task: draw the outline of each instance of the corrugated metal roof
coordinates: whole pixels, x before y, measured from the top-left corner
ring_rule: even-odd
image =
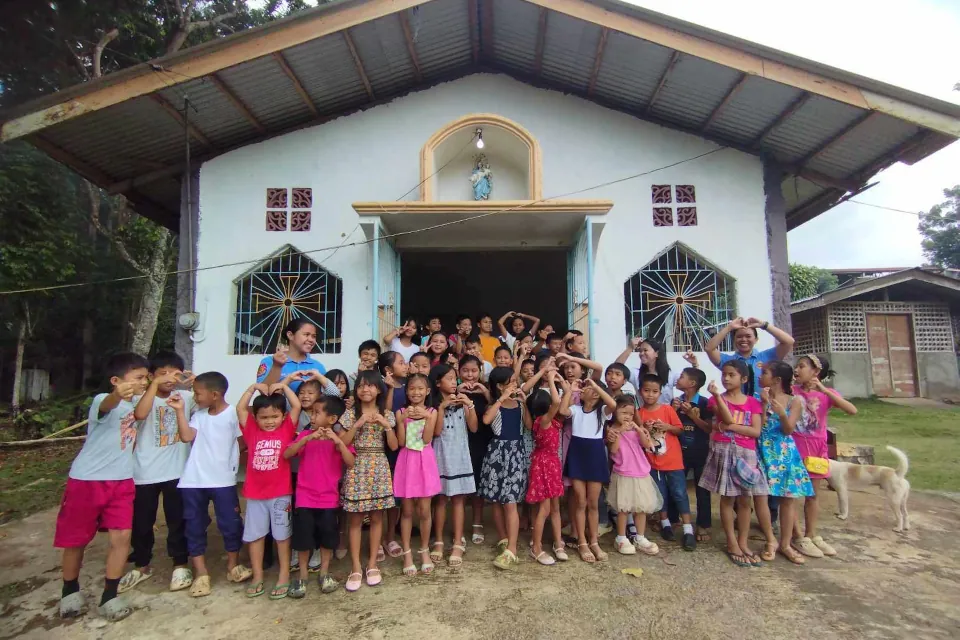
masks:
[[[563,85],[566,90],[586,91],[594,64],[595,56],[601,33],[601,27],[554,12],[549,16],[544,45],[542,72],[544,78]]]
[[[608,35],[602,63],[596,85],[596,94],[628,110],[635,110],[645,108],[657,85],[662,72],[669,62],[672,51],[662,46],[615,32]]]
[[[272,56],[265,56],[220,72],[218,76],[240,100],[261,124],[268,129],[280,130],[310,119],[312,114]]]
[[[449,2],[435,2],[424,5],[408,12],[414,45],[417,51],[423,76],[428,80],[447,74],[451,69],[462,67],[472,62],[472,44],[467,0],[454,0]]]
[[[532,4],[510,0],[493,0],[493,50],[497,60],[505,67],[527,73],[534,73],[540,9]],[[548,16],[548,33],[551,26],[549,22],[553,16]]]
[[[288,49],[283,52],[284,57],[321,113],[331,113],[357,106],[368,100],[362,81],[343,38],[339,36],[314,40]]]
[[[744,145],[752,145],[773,121],[795,100],[804,92],[797,89],[750,75],[746,80],[743,86],[730,101],[721,113],[708,129],[710,133],[730,138]]]
[[[709,61],[682,54],[668,76],[664,85],[651,110],[652,114],[667,121],[674,122],[693,129],[699,129],[737,81],[741,74],[737,71]]]

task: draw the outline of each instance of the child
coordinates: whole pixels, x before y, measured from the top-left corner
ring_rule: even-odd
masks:
[[[242,437],[236,410],[223,399],[229,386],[226,377],[216,371],[197,375],[193,384],[194,400],[198,410],[188,419],[183,399],[174,393],[166,402],[176,411],[180,440],[193,444],[178,486],[183,500],[188,552],[193,565],[195,578],[190,593],[191,597],[202,597],[211,594],[211,584],[204,557],[207,544],[206,530],[210,523],[209,502],[213,502],[217,523],[227,555],[227,581],[237,583],[251,579],[252,571],[237,561],[242,544],[243,524],[236,485],[236,476],[239,463],[239,447],[238,438]]]
[[[374,340],[365,340],[360,344],[358,349],[359,361],[357,371],[351,374],[348,381],[355,384],[356,376],[358,371],[372,370],[376,369],[378,359],[382,351],[380,345]]]
[[[536,360],[532,358],[529,358],[522,361],[519,377],[519,380],[523,386],[535,375],[536,367]]]
[[[610,395],[615,398],[619,395],[631,395],[637,402],[637,408],[639,408],[639,395],[630,381],[631,373],[630,369],[623,363],[615,362],[608,366],[604,374],[604,380],[609,390]]]
[[[327,376],[337,387],[340,397],[344,403],[345,411],[352,411],[354,404],[354,400],[350,392],[350,383],[348,378],[342,370],[334,369],[328,372]],[[346,523],[347,519],[342,509],[337,508],[337,516],[339,524],[340,539],[339,544],[335,552],[335,556],[339,560],[343,559],[348,553],[347,545],[344,541],[346,534]],[[336,429],[340,429],[339,422]],[[339,507],[339,498],[337,503]]]
[[[578,330],[569,330],[563,340],[564,348],[564,352],[571,354],[584,354],[588,353],[588,350],[584,334]]]
[[[552,356],[558,356],[563,350],[563,337],[557,333],[550,333],[545,337],[544,354]]]
[[[403,574],[407,576],[416,575],[417,569],[413,562],[410,544],[413,524],[414,506],[418,510],[421,546],[418,552],[422,563],[421,569],[426,576],[433,572],[434,566],[429,555],[429,543],[431,528],[431,499],[441,491],[441,483],[435,454],[431,443],[436,430],[437,412],[425,404],[429,395],[429,382],[426,376],[417,374],[406,379],[407,406],[396,411],[397,437],[401,448],[393,480],[395,497],[402,500],[401,534],[403,563]]]
[[[686,474],[678,435],[683,433],[683,426],[673,407],[660,403],[662,391],[661,379],[657,374],[648,373],[643,375],[640,391],[643,405],[636,414],[641,424],[649,430],[654,441],[654,445],[648,453],[653,476],[664,502],[664,508],[669,501],[676,505],[683,524],[682,546],[685,551],[695,551],[696,542],[691,521],[688,495],[686,488]],[[675,536],[665,507],[660,513],[661,536],[664,540],[673,541]]]
[[[806,466],[808,458],[828,459],[827,439],[828,415],[831,408],[835,407],[851,416],[857,413],[857,407],[845,399],[835,390],[825,386],[824,382],[834,376],[826,357],[809,354],[798,358],[796,369],[796,384],[793,388],[793,393],[804,400],[805,409],[792,435],[800,455]],[[809,473],[814,489],[814,496],[806,498],[804,507],[805,533],[801,538],[797,519],[794,544],[806,556],[817,558],[836,555],[836,550],[817,533],[819,484],[821,479],[829,477],[829,473],[825,474]]]
[[[432,365],[430,357],[425,352],[419,352],[410,358],[408,365],[408,375],[419,374],[428,376]]]
[[[500,339],[493,334],[493,319],[491,315],[487,313],[481,313],[477,319],[478,336],[483,361],[491,363],[495,363],[495,351],[501,344]]]
[[[578,352],[567,352],[556,355],[556,365],[564,371],[565,377],[571,384],[574,380],[585,378],[588,371],[594,380],[599,381],[604,368],[600,363],[586,359],[582,353]]]
[[[657,555],[659,547],[645,537],[646,514],[657,513],[662,507],[663,499],[657,484],[650,476],[651,465],[643,449],[653,449],[654,443],[648,429],[636,423],[635,400],[629,396],[617,396],[613,419],[606,438],[613,466],[607,498],[608,503],[616,513],[617,536],[615,542],[617,551],[624,555],[634,555],[637,548],[649,555]],[[638,532],[631,540],[627,538],[627,521],[631,514]]]
[[[458,393],[457,376],[456,370],[446,365],[438,365],[432,369],[429,378],[432,386],[431,405],[437,410],[438,421],[434,444],[441,484],[441,492],[436,499],[433,523],[434,539],[430,556],[434,562],[442,561],[444,548],[443,533],[446,516],[446,506],[448,499],[452,502],[453,549],[447,563],[454,569],[462,567],[462,557],[465,552],[464,521],[464,509],[465,497],[476,492],[476,486],[470,454],[468,432],[476,432],[478,428],[478,419],[475,405],[462,393]]]
[[[539,318],[525,314],[509,311],[498,320],[498,328],[500,332],[500,340],[513,351],[515,343],[521,339],[521,334],[531,335],[535,334],[541,322]],[[524,320],[529,320],[533,323],[527,332]],[[509,319],[510,325],[509,329],[506,324]]]
[[[571,406],[571,439],[566,457],[564,475],[571,479],[573,488],[574,508],[572,528],[578,536],[578,553],[583,561],[589,563],[606,560],[608,556],[599,546],[599,518],[598,503],[602,486],[609,481],[609,471],[607,451],[604,441],[603,425],[617,405],[603,387],[593,379],[587,379],[580,393],[580,405]],[[589,532],[590,544],[586,537]]]
[[[190,451],[189,445],[180,441],[175,412],[165,403],[177,386],[190,380],[189,374],[183,374],[184,362],[180,356],[172,352],[159,352],[150,361],[151,382],[145,393],[136,400],[134,418],[139,421],[137,443],[133,452],[133,477],[136,488],[133,506],[132,557],[135,566],[123,576],[119,584],[118,593],[123,593],[152,576],[151,563],[155,538],[154,530],[161,494],[163,498],[163,509],[167,530],[167,552],[175,565],[168,590],[177,591],[190,587],[193,581],[192,573],[187,564],[187,551],[183,515],[183,505],[177,485]],[[193,395],[188,391],[178,391],[185,404],[188,415],[194,411]]]
[[[148,376],[148,362],[141,356],[131,353],[118,353],[107,362],[107,372],[110,376],[111,393],[95,395],[88,414],[87,438],[70,469],[56,524],[54,546],[63,549],[62,566],[63,585],[59,610],[61,618],[77,617],[86,611],[85,595],[80,591],[79,576],[86,546],[95,538],[98,529],[108,530],[109,540],[105,572],[105,585],[98,608],[100,615],[111,621],[118,621],[132,614],[132,608],[117,593],[130,545],[131,529],[133,524],[135,491],[133,450],[137,434],[134,411],[133,397],[144,392]]]
[[[322,593],[333,593],[339,585],[329,572],[331,556],[340,543],[337,517],[340,500],[339,484],[343,473],[343,466],[352,467],[355,461],[354,453],[343,441],[339,433],[339,421],[346,411],[345,401],[336,396],[324,395],[314,403],[310,416],[311,428],[301,433],[295,441],[285,449],[283,454],[286,459],[302,458],[302,470],[297,477],[293,532],[293,547],[300,557],[298,578],[293,580],[289,592],[290,597],[300,599],[306,596],[307,565],[311,550],[319,547],[321,557],[319,583]]]
[[[408,374],[408,368],[403,355],[394,351],[386,351],[379,357],[377,367],[385,383],[387,392],[385,410],[392,416],[396,410],[406,405],[405,380]],[[384,533],[384,539],[387,554],[394,558],[400,557],[402,549],[395,539],[397,525],[400,517],[399,508],[394,507],[386,510],[386,525]],[[394,474],[400,450],[385,445],[385,452],[389,465],[391,476]],[[384,561],[386,556],[382,547],[377,550],[378,563]]]
[[[345,586],[348,592],[356,592],[361,586],[362,578],[360,556],[363,519],[366,514],[370,518],[369,541],[369,559],[365,574],[367,586],[381,585],[382,576],[377,564],[383,526],[383,510],[392,509],[395,505],[389,464],[384,450],[385,446],[394,451],[398,448],[394,414],[386,409],[386,389],[380,375],[374,371],[359,372],[354,394],[354,408],[343,416],[343,442],[347,445],[353,444],[356,450],[356,463],[345,472],[342,490],[343,508],[349,515],[349,528],[350,552],[352,567]]]
[[[677,413],[683,426],[683,431],[679,436],[685,470],[685,474],[692,472],[696,494],[697,511],[696,520],[696,538],[698,542],[711,540],[710,530],[712,526],[711,505],[711,493],[699,485],[709,450],[712,416],[707,399],[698,393],[706,383],[706,375],[702,370],[692,367],[686,367],[682,371],[675,388],[682,393],[679,397],[674,398],[672,406]],[[668,513],[670,522],[676,522],[680,519],[675,506],[671,503]]]
[[[392,331],[383,337],[383,343],[391,351],[399,353],[403,356],[405,361],[409,359],[414,354],[420,351],[420,345],[415,341],[418,331],[416,320],[413,318],[408,318],[403,325]]]
[[[711,396],[708,406],[714,415],[710,449],[699,486],[720,495],[720,515],[727,541],[727,556],[738,567],[760,566],[762,559],[773,560],[778,543],[772,531],[767,497],[769,490],[756,453],[756,440],[761,432],[762,404],[755,398],[743,393],[742,388],[750,374],[747,364],[740,360],[730,360],[722,365],[722,385],[726,391],[721,395],[715,383],[711,382],[708,388]],[[750,504],[751,495],[761,528],[767,541],[767,547],[759,558],[750,551],[748,544],[751,511]],[[736,530],[734,526],[734,505],[736,505]]]
[[[425,346],[426,354],[430,359],[432,366],[438,365],[448,348],[448,340],[442,332],[438,331],[429,336],[429,338]]]
[[[442,331],[442,321],[440,317],[435,315],[433,316],[429,316],[427,324],[423,328],[423,335],[420,342],[421,346],[427,346],[434,334]]]
[[[449,344],[456,348],[457,353],[461,356],[465,354],[465,340],[471,336],[473,332],[472,319],[467,315],[458,315],[456,319],[456,333],[449,336],[448,340]]]
[[[557,560],[564,561],[569,559],[562,539],[559,500],[564,494],[562,471],[558,454],[559,442],[562,423],[559,418],[568,418],[571,395],[568,383],[558,376],[555,369],[550,369],[546,375],[549,388],[549,396],[540,393],[532,394],[527,401],[533,421],[534,447],[529,467],[529,484],[525,497],[527,504],[538,504],[533,523],[530,556],[541,564],[548,566],[555,564],[555,559],[542,550],[543,529],[549,515],[554,538],[553,550]],[[562,400],[557,389],[559,383],[565,390]]]
[[[474,356],[467,355],[461,359],[459,369],[461,383],[457,389],[457,393],[465,396],[475,407],[474,411],[477,416],[482,416],[491,400],[489,390],[480,380],[482,362]],[[475,486],[479,486],[481,480],[482,462],[490,441],[493,436],[489,426],[479,420],[476,431],[467,432],[471,464],[473,469]],[[475,494],[472,499],[472,512],[473,520],[471,542],[475,544],[481,544],[485,541],[483,519],[484,500]]]
[[[791,395],[791,385],[794,375],[793,368],[781,361],[773,361],[764,366],[760,377],[761,397],[764,407],[762,431],[760,441],[761,462],[770,490],[770,495],[779,497],[779,511],[781,527],[780,553],[795,564],[804,564],[804,558],[792,548],[791,542],[796,514],[794,508],[795,498],[805,498],[814,496],[813,487],[794,440],[791,436],[804,409],[803,400],[799,397]]]
[[[532,428],[531,419],[523,404],[523,392],[517,387],[513,371],[506,367],[496,367],[490,374],[490,391],[499,398],[488,407],[483,416],[483,422],[490,424],[493,435],[483,462],[481,483],[478,492],[481,497],[493,503],[494,517],[500,539],[497,545],[499,553],[493,564],[500,569],[507,569],[519,562],[516,555],[519,530],[519,516],[516,503],[522,502],[527,492],[527,473],[522,436],[522,430]]]
[[[503,367],[512,368],[514,364],[513,354],[510,348],[501,344],[500,346],[496,347],[494,354],[494,365],[497,367]]]
[[[270,593],[270,600],[285,599],[289,590],[289,577],[292,498],[290,460],[281,454],[295,438],[301,411],[300,401],[286,381],[275,385],[251,385],[241,397],[236,409],[248,454],[243,492],[246,499],[246,517],[244,522],[243,541],[247,543],[253,572],[253,580],[246,590],[247,597],[256,597],[264,594],[263,561],[266,535],[270,533],[278,546],[279,574],[277,583]],[[250,401],[256,391],[261,394],[253,400],[251,412]]]
[[[493,366],[490,362],[484,360],[480,344],[480,339],[476,336],[469,336],[464,341],[464,350],[466,355],[470,355],[475,357],[482,362],[481,378],[481,382],[485,382],[489,380],[489,376]]]

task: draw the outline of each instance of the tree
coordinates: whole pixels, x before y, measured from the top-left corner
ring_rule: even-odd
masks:
[[[838,287],[838,278],[828,270],[811,266],[796,264],[790,264],[789,273],[791,300],[795,301],[807,298],[830,291]]]
[[[960,184],[950,189],[944,189],[945,202],[934,206],[927,214],[921,214],[918,227],[923,238],[922,247],[925,255],[929,261],[938,267],[960,269]]]

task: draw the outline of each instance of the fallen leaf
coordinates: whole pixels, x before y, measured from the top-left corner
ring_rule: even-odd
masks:
[[[642,576],[643,572],[642,568],[628,568],[626,569],[622,569],[621,572],[623,574],[633,576],[638,578]]]

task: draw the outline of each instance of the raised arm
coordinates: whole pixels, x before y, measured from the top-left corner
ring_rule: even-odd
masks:
[[[616,401],[592,379],[588,379],[586,384],[593,386],[598,393],[601,401],[612,414],[616,410]]]
[[[746,326],[745,321],[741,318],[736,318],[715,334],[707,343],[704,348],[710,361],[717,367],[721,366],[721,355],[719,347],[728,334]]]
[[[795,341],[791,335],[767,321],[760,320],[756,318],[748,318],[747,323],[748,327],[757,329],[758,328],[768,332],[776,341],[776,356],[778,360],[782,360],[793,351]]]
[[[519,314],[521,318],[523,318],[532,322],[530,329],[528,331],[531,336],[535,336],[538,329],[541,323],[541,319],[537,317],[531,315],[525,314]]]
[[[499,331],[501,336],[505,336],[509,335],[508,331],[505,324],[507,320],[517,314],[513,311],[508,311],[502,316],[498,319],[497,323]]]
[[[525,394],[529,394],[537,385],[541,379],[548,371],[549,367],[545,367],[534,374],[531,378],[521,385],[521,389]]]
[[[642,337],[633,337],[628,342],[626,349],[616,358],[615,362],[622,364],[626,363],[632,353],[634,353],[643,341]]]
[[[570,417],[570,408],[573,396],[572,389],[569,383],[561,377],[560,379],[560,384],[563,391],[560,406],[557,413],[564,418]]]
[[[597,381],[601,380],[603,369],[603,365],[598,362],[582,358],[575,357],[565,353],[561,353],[557,358],[559,360],[572,362],[580,364],[583,368],[592,371],[590,378]]]
[[[241,427],[246,424],[249,414],[249,409],[254,393],[259,391],[263,394],[266,390],[262,384],[254,383],[247,388],[242,395],[236,406],[237,417]]]
[[[816,380],[816,388],[827,395],[831,399],[833,406],[850,415],[857,415],[857,409],[855,405],[841,396],[837,391],[824,385],[821,380]]]
[[[290,387],[288,384],[281,384],[271,389],[271,392],[276,391],[278,389],[282,390],[287,401],[289,408],[288,416],[295,426],[298,423],[301,411],[301,404],[297,395]]]
[[[549,389],[551,398],[551,406],[541,419],[541,424],[546,423],[548,426],[553,420],[559,411],[561,404],[561,399],[556,387],[556,372],[552,371],[548,374]]]
[[[258,375],[257,382],[268,386],[279,382],[281,378],[282,369],[288,360],[288,356],[289,346],[280,344],[277,348],[271,360],[270,367],[263,376]]]
[[[438,412],[431,410],[427,414],[426,421],[422,436],[422,439],[425,445],[430,444],[434,436],[438,419]]]
[[[402,326],[401,327],[397,327],[382,337],[382,341],[383,345],[389,347],[392,341],[398,337]]]
[[[146,419],[152,410],[154,402],[159,385],[176,380],[174,374],[164,376],[154,377],[135,407],[134,414],[134,418],[141,421]]]
[[[726,424],[732,424],[734,421],[731,413],[726,403],[715,382],[711,381],[708,387],[708,392],[714,397],[716,404],[716,417],[719,422]]]
[[[167,405],[174,409],[176,414],[178,429],[178,433],[182,442],[192,442],[196,439],[197,430],[190,426],[188,417],[185,412],[185,404],[182,398],[179,394],[172,394],[167,401]]]

